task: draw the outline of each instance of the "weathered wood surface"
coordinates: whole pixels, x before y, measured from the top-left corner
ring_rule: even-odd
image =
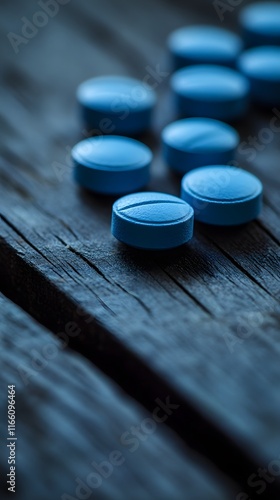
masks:
[[[85,490],[83,498],[127,500],[195,499],[223,500],[232,496],[234,491],[224,485],[222,478],[214,472],[210,475],[209,471],[162,422],[156,423],[153,417],[127,396],[111,381],[80,356],[61,348],[61,343],[49,332],[0,294],[0,305],[2,316],[0,339],[0,358],[1,364],[0,385],[1,389],[0,408],[1,417],[0,430],[1,498],[10,498],[14,493],[7,492],[6,475],[8,471],[7,426],[7,402],[7,385],[14,384],[16,388],[16,498],[22,500],[73,500],[79,498],[76,488],[81,484]],[[93,465],[94,461],[98,468],[103,462],[105,478]],[[161,409],[155,417],[162,419],[167,414]],[[108,460],[113,461],[114,467],[108,467]],[[117,450],[122,455],[116,456],[111,454]],[[137,438],[134,433],[136,426],[139,433]]]
[[[130,393],[151,410],[155,397],[171,395],[181,402],[180,410],[168,423],[192,446],[203,453],[235,479],[245,483],[252,471],[278,457],[280,441],[279,350],[280,235],[279,224],[280,205],[279,200],[279,133],[273,132],[271,141],[262,140],[254,154],[240,153],[240,162],[261,177],[265,186],[265,207],[260,219],[244,227],[227,230],[197,225],[194,239],[187,247],[165,253],[143,253],[123,247],[109,235],[111,201],[81,191],[72,183],[69,150],[83,135],[75,104],[75,90],[79,82],[92,75],[103,73],[123,73],[145,78],[148,66],[153,68],[159,63],[164,71],[164,44],[167,34],[178,25],[199,20],[218,22],[213,6],[202,1],[191,8],[150,1],[137,6],[125,1],[115,4],[103,1],[100,10],[73,0],[16,55],[5,45],[3,56],[2,119],[3,123],[0,197],[1,201],[1,265],[2,289],[40,321],[57,333],[63,331],[67,322],[74,320],[82,328],[79,336],[70,339],[70,345],[88,357],[113,377]],[[158,138],[154,135],[143,138],[152,145],[156,155],[150,188],[179,194],[179,180],[170,175],[160,156]],[[245,142],[269,127],[274,113],[253,110],[249,118],[238,127]],[[158,87],[160,98],[154,129],[157,134],[172,117],[167,78]],[[35,10],[18,1],[17,15],[8,5],[6,21],[0,20],[3,30],[20,31],[20,17]],[[95,320],[86,324],[77,307],[81,308]],[[234,22],[234,11],[227,21]],[[270,488],[278,488],[276,480]],[[247,162],[253,154],[255,161]]]

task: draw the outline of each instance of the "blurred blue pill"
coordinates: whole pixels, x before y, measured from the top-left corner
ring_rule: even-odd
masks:
[[[280,106],[280,47],[274,46],[263,46],[249,49],[242,54],[239,59],[238,64],[240,71],[247,77],[250,82],[252,99],[256,102],[263,105],[271,107],[272,106]]]
[[[236,71],[230,68],[213,65],[198,65],[181,69],[174,73],[171,79],[171,87],[175,97],[175,103],[178,114],[184,117],[207,117],[222,120],[229,121],[242,118],[247,113],[249,104],[249,83],[247,79]]]
[[[194,215],[196,220],[209,224],[229,226],[243,224],[255,219],[260,213],[262,205],[262,185],[259,179],[250,173],[242,169],[223,165],[217,165],[213,166],[206,166],[193,170],[185,175],[182,180],[181,197],[194,208]]]
[[[262,2],[260,3],[254,3],[243,8],[240,14],[239,20],[241,27],[243,38],[246,46],[280,45],[280,2]]]
[[[122,242],[134,247],[153,250],[162,250],[177,247],[187,242],[192,238],[193,232],[193,208],[181,199],[171,195],[157,192],[143,192],[126,196],[116,201],[113,206],[112,215],[112,223],[111,228],[113,236]]]
[[[243,44],[239,36],[225,29],[213,26],[201,25],[180,28],[169,35],[167,44],[172,62],[172,66],[174,70],[190,65],[199,64],[214,64],[234,67],[237,59],[242,49]]]
[[[165,127],[162,133],[162,137],[163,155],[166,162],[172,169],[180,173],[185,173],[192,169],[205,165],[216,164],[225,164],[229,162],[234,158],[239,141],[239,135],[233,127],[220,121],[209,118],[188,118],[171,123]]]
[[[152,159],[152,152],[148,147],[140,142],[130,138],[119,136],[103,136],[86,139],[76,144],[72,150],[72,157],[74,164],[74,178],[79,185],[94,192],[112,195],[117,195],[127,193],[138,190],[147,184],[149,180],[149,172]]]
[[[156,95],[153,89],[146,84],[133,78],[118,76],[101,76],[86,81],[79,86],[77,92],[77,98],[81,108],[84,121],[89,129],[96,135],[105,134],[135,135],[143,132],[150,128],[153,109],[156,103]]]

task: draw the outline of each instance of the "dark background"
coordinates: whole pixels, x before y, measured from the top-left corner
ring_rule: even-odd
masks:
[[[247,1],[224,13],[224,23],[220,20],[211,1],[180,2],[152,0],[134,1],[130,0],[89,2],[74,0],[60,6],[59,12],[15,53],[6,35],[11,32],[21,35],[24,16],[30,21],[41,8],[36,1],[1,1],[1,71],[0,260],[0,290],[55,334],[63,330],[70,320],[80,325],[82,334],[69,345],[100,368],[149,411],[153,411],[155,398],[170,395],[181,404],[180,411],[168,423],[183,440],[240,485],[236,492],[245,485],[250,474],[279,455],[279,307],[280,287],[279,264],[279,136],[262,148],[251,163],[243,154],[240,164],[260,177],[265,186],[264,209],[260,219],[244,227],[224,229],[196,225],[195,236],[187,247],[163,254],[142,253],[119,245],[110,235],[111,200],[95,197],[79,190],[72,180],[71,147],[84,136],[84,127],[80,120],[75,94],[78,84],[89,77],[102,74],[124,74],[144,79],[148,67],[169,71],[165,42],[168,35],[174,28],[195,23],[210,23],[227,28],[237,28],[237,14]],[[159,145],[159,132],[174,116],[166,77],[158,86],[159,99],[152,132],[142,139],[153,148],[155,155],[152,179],[148,188],[179,194],[179,180],[173,177],[162,160]],[[243,141],[269,126],[273,110],[265,111],[252,107],[250,114],[237,127]],[[31,412],[32,390],[30,386],[21,392],[28,409],[25,414],[25,436],[30,434],[29,418],[41,423],[42,415]],[[37,452],[44,459],[49,435],[39,428]],[[82,422],[87,413],[81,412],[71,424],[83,434]],[[77,304],[94,319],[87,325],[77,313]],[[225,341],[226,334],[238,340],[233,353]],[[55,420],[49,418],[45,426],[53,436]],[[63,408],[60,425],[72,412]],[[275,480],[275,497],[270,491],[267,499],[280,498]],[[48,394],[54,406],[53,381]],[[35,394],[45,394],[39,384],[34,389]],[[51,380],[59,378],[59,365]],[[73,480],[66,467],[66,479]],[[105,434],[100,425],[99,435]],[[40,381],[44,387],[44,373]]]

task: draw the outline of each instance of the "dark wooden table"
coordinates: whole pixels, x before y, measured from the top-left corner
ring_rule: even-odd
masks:
[[[50,15],[37,17],[41,8],[36,1],[1,0],[1,80],[0,243],[1,368],[0,429],[1,498],[13,498],[7,490],[8,455],[7,440],[7,385],[16,385],[16,498],[23,500],[69,500],[85,498],[116,500],[220,500],[279,499],[280,495],[280,362],[280,276],[279,265],[280,247],[280,110],[252,109],[245,121],[237,124],[243,145],[237,162],[260,177],[265,187],[263,212],[258,220],[238,228],[222,229],[196,224],[194,239],[187,246],[168,252],[142,252],[120,245],[110,234],[111,199],[97,197],[79,189],[72,180],[71,147],[86,134],[79,117],[75,96],[77,85],[86,78],[101,74],[126,74],[142,79],[150,73],[160,95],[152,133],[140,138],[156,153],[150,189],[178,194],[180,181],[170,174],[160,155],[159,135],[164,125],[174,119],[168,85],[168,64],[164,42],[169,32],[184,24],[207,22],[235,29],[238,12],[245,2],[226,11],[222,23],[212,2],[104,0],[97,2],[70,0]],[[46,25],[23,34],[23,25],[34,17]]]

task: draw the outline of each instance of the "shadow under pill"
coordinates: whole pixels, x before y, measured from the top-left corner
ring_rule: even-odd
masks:
[[[142,270],[155,273],[156,274],[161,272],[170,273],[170,279],[179,279],[183,277],[186,281],[190,276],[192,280],[195,276],[199,277],[208,274],[211,267],[205,259],[205,252],[193,247],[191,241],[173,249],[163,250],[147,250],[130,247],[120,242],[116,241],[114,245],[119,260],[128,263],[128,261]]]
[[[182,175],[178,174],[167,167],[163,170],[161,170],[162,166],[163,165],[159,165],[159,170],[154,169],[153,175],[151,177],[148,187],[150,191],[155,191],[172,194],[180,197],[181,185]]]
[[[200,231],[201,234],[205,234],[210,236],[218,236],[219,238],[223,238],[227,240],[232,238],[233,240],[237,236],[239,236],[246,232],[247,232],[248,228],[253,221],[247,223],[236,225],[225,226],[219,225],[214,225],[196,221],[196,229]]]
[[[196,228],[198,232],[212,242],[213,244],[239,255],[247,256],[252,256],[252,249],[251,242],[255,232],[259,230],[255,225],[259,223],[256,221],[258,220],[235,226],[217,226],[205,224],[201,222],[196,222]],[[265,236],[260,250],[262,254],[264,250],[263,244],[264,245],[266,241]],[[253,249],[254,254],[259,252],[255,245]],[[244,244],[247,240],[249,244]],[[261,247],[258,242],[258,248]]]
[[[101,194],[94,193],[90,190],[81,187],[77,187],[77,192],[78,196],[82,199],[84,203],[95,211],[102,211],[106,216],[111,213],[113,203],[118,199],[118,196],[113,196]]]

